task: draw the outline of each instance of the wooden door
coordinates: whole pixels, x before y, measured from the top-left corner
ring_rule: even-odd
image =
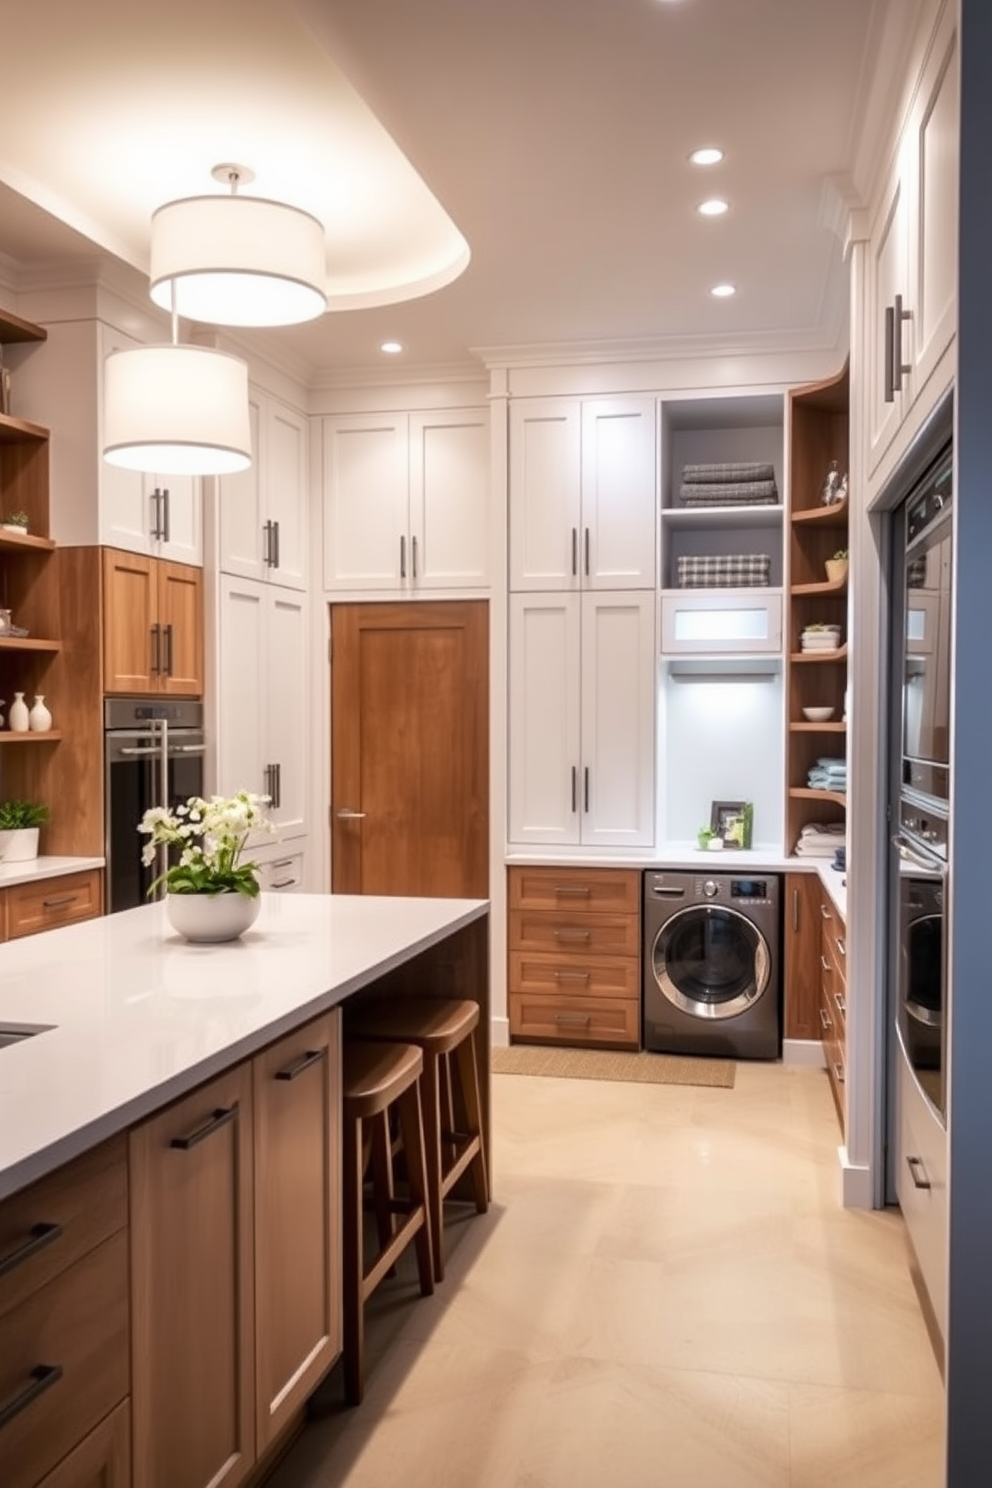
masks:
[[[255,1148],[256,1404],[257,1435],[259,1454],[274,1440],[342,1350],[341,1283],[340,1068],[340,1013],[337,1009],[274,1044],[253,1060]]]
[[[160,689],[166,693],[183,696],[201,696],[204,690],[203,601],[202,570],[196,567],[159,560],[158,566],[158,620],[162,642]]]
[[[155,560],[149,557],[106,547],[103,551],[103,601],[104,693],[143,694],[158,690],[158,676],[153,671],[153,627],[157,605]]]
[[[333,892],[407,895],[487,897],[488,893],[488,605],[483,601],[470,602],[333,605],[332,610],[332,886]]]
[[[252,1100],[252,1066],[245,1062],[134,1128],[129,1135],[132,1319],[132,1404],[134,1482],[148,1488],[233,1488],[246,1478],[255,1457]]]

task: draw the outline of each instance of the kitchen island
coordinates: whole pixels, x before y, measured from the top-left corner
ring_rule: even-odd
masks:
[[[54,1484],[192,1488],[255,1481],[301,1419],[306,1398],[340,1352],[340,1028],[342,1003],[419,994],[471,997],[480,1003],[479,1059],[484,1109],[489,1103],[488,905],[482,901],[271,894],[252,929],[231,945],[190,946],[171,930],[162,905],[148,906],[0,946],[0,1028],[43,1029],[0,1050],[0,1479],[7,1488]]]

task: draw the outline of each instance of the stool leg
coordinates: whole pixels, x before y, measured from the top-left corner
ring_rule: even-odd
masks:
[[[376,1220],[379,1249],[384,1249],[392,1237],[395,1193],[388,1111],[384,1111],[367,1120],[372,1126],[371,1155],[373,1180],[372,1185],[373,1206]]]
[[[468,1133],[478,1136],[478,1150],[471,1163],[469,1170],[471,1177],[477,1212],[481,1214],[487,1211],[489,1199],[488,1179],[485,1158],[485,1136],[482,1123],[481,1100],[474,1036],[470,1035],[453,1051],[456,1058]]]
[[[411,1204],[422,1208],[425,1221],[414,1237],[421,1294],[430,1295],[434,1290],[434,1271],[432,1249],[431,1215],[429,1201],[429,1179],[425,1167],[425,1147],[424,1124],[420,1096],[420,1082],[416,1081],[400,1096],[397,1103],[403,1137]]]
[[[439,1057],[424,1050],[424,1067],[422,1079],[424,1092],[423,1109],[427,1191],[430,1213],[434,1279],[439,1282],[444,1278],[443,1234],[443,1207],[442,1184],[443,1168],[441,1112],[441,1092],[439,1082]]]
[[[347,1405],[358,1405],[363,1398],[364,1308],[363,1281],[363,1142],[362,1121],[345,1122],[343,1146],[344,1223],[343,1230],[343,1310],[345,1397]]]

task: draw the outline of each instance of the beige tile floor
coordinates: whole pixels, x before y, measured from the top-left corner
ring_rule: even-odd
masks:
[[[495,1202],[486,1217],[456,1208],[446,1228],[448,1275],[432,1299],[421,1299],[407,1274],[385,1284],[369,1306],[369,1363],[365,1403],[355,1412],[343,1408],[338,1369],[321,1392],[320,1410],[271,1480],[275,1488],[818,1488],[942,1488],[943,1391],[908,1272],[902,1221],[896,1213],[846,1212],[840,1207],[836,1117],[823,1071],[741,1063],[733,1091],[510,1076],[493,1077]]]

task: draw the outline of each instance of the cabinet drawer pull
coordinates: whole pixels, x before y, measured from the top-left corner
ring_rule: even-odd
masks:
[[[794,889],[792,895],[792,928],[794,933],[798,933],[799,929],[799,893],[798,889]]]
[[[326,1052],[323,1048],[315,1051],[306,1051],[296,1063],[278,1071],[274,1078],[279,1081],[293,1081],[307,1070],[322,1061],[325,1057]]]
[[[587,578],[590,574],[590,530],[587,526],[584,530],[584,573]]]
[[[840,955],[846,958],[846,942],[843,938],[835,937],[835,944]]]
[[[587,1015],[568,1013],[555,1013],[555,1023],[567,1026],[574,1026],[586,1028],[591,1025],[591,1015]]]
[[[170,623],[164,626],[165,648],[165,657],[164,672],[167,677],[172,677],[173,673],[173,634],[174,626]]]
[[[846,1017],[846,999],[836,992],[833,995],[834,1001],[838,1011],[842,1016]]]
[[[591,932],[587,930],[555,930],[554,937],[556,941],[568,943],[578,943],[583,944],[588,943],[591,937]]]
[[[157,676],[161,673],[161,627],[157,623],[150,627],[151,643],[151,655],[150,670],[152,675]]]
[[[832,1022],[826,1010],[822,1006],[819,1010],[819,1015],[824,1032],[830,1030],[833,1026]]]
[[[910,1170],[911,1177],[915,1188],[923,1190],[928,1190],[932,1187],[922,1161],[918,1156],[906,1156],[906,1163]]]
[[[574,815],[577,809],[577,771],[574,765],[571,768],[571,810]]]
[[[832,915],[829,909],[821,903],[820,908],[821,916],[824,920],[828,920],[832,919]]]
[[[587,815],[589,811],[590,792],[589,788],[590,784],[590,771],[588,765],[584,769],[584,811]]]
[[[184,1136],[173,1138],[170,1144],[172,1148],[185,1151],[189,1150],[219,1129],[236,1118],[238,1111],[237,1105],[230,1108],[217,1108],[208,1120],[190,1133]]]
[[[286,859],[274,861],[271,865],[273,870],[288,868],[292,866],[293,860],[292,858],[286,858]]]
[[[44,899],[43,906],[45,909],[62,907],[74,903],[79,897],[78,893],[71,893]]]
[[[835,1077],[838,1083],[841,1084],[845,1083],[845,1071],[844,1066],[840,1062],[834,1061],[833,1066]]]
[[[271,566],[277,570],[280,566],[280,525],[278,520],[272,521],[272,553]]]
[[[30,1233],[31,1238],[22,1245],[0,1258],[0,1277],[8,1273],[62,1236],[64,1232],[61,1224],[40,1222],[32,1226]]]
[[[884,314],[885,324],[884,367],[884,401],[890,403],[894,401],[895,384],[894,367],[895,362],[894,343],[894,335],[895,313],[893,306],[886,306]]]
[[[581,897],[586,898],[590,897],[592,890],[588,885],[556,885],[553,891],[556,896]]]
[[[31,1371],[31,1383],[27,1385],[19,1392],[0,1405],[0,1430],[8,1424],[48,1389],[59,1381],[63,1375],[62,1365],[46,1365],[40,1364]]]
[[[271,890],[279,890],[293,885],[298,881],[294,878],[291,877],[274,881],[270,885]]]
[[[577,550],[578,536],[577,528],[573,527],[571,530],[571,569],[573,577],[577,577],[578,571],[578,554]]]
[[[411,538],[411,577],[415,582],[418,577],[418,560],[417,562],[418,540],[415,534]]]
[[[553,973],[556,981],[580,981],[584,983],[589,983],[591,974],[587,971],[557,970]]]
[[[820,959],[823,972],[827,974],[831,973],[833,968],[824,955],[821,954]]]

